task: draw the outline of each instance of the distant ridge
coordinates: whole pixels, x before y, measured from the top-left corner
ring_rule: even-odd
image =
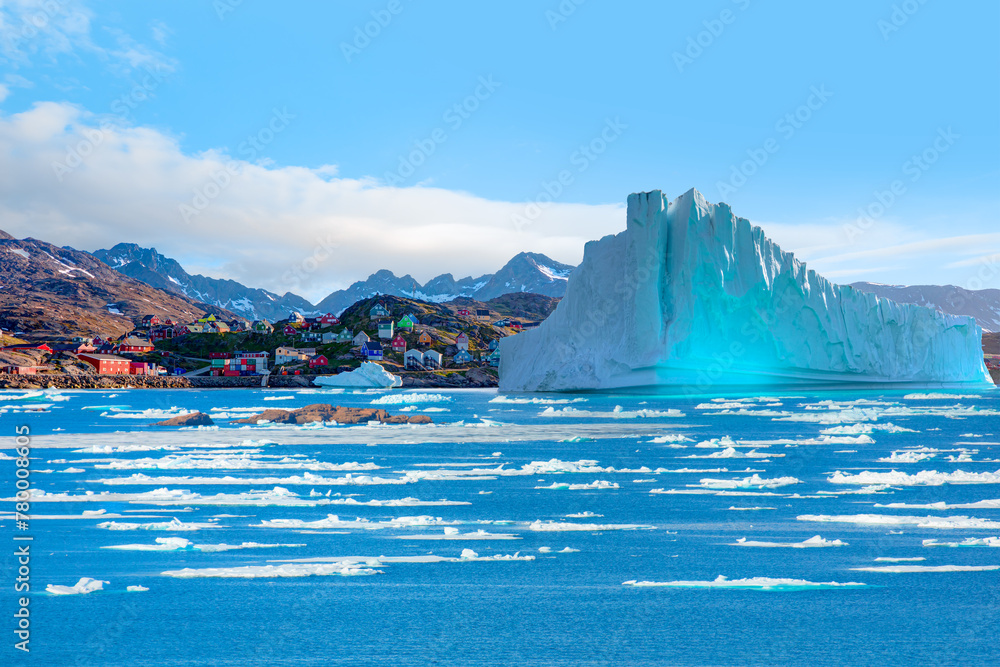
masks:
[[[1000,332],[1000,289],[970,290],[951,285],[940,286],[930,285],[902,286],[865,282],[857,282],[850,285],[856,289],[901,303],[909,303],[931,307],[948,314],[969,316],[974,318],[979,326],[986,332]]]

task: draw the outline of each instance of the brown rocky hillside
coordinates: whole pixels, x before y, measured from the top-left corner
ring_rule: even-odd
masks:
[[[136,321],[144,315],[151,314],[187,322],[207,311],[230,318],[234,314],[178,295],[164,292],[115,271],[89,254],[29,238],[19,240],[0,230],[0,329],[23,333],[22,338],[47,338],[78,335],[118,336],[132,330]]]

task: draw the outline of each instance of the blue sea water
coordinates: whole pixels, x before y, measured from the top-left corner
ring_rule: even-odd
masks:
[[[867,391],[750,395],[498,395],[494,390],[357,392],[254,390],[119,390],[102,392],[1,392],[0,401],[3,570],[4,664],[71,665],[807,665],[1000,664],[1000,569],[906,572],[855,570],[874,567],[1000,566],[1000,547],[924,547],[924,539],[952,543],[1000,536],[1000,501],[973,508],[901,508],[876,505],[969,504],[1000,497],[1000,392]],[[295,408],[318,402],[430,415],[434,426],[234,426],[230,421],[266,408]],[[31,536],[30,655],[15,650],[15,535]],[[14,525],[15,428],[30,428],[32,488],[46,492],[32,501],[27,532]],[[341,575],[218,577],[297,559],[343,559],[368,557]],[[303,544],[222,551],[138,551],[101,548],[129,544],[154,545],[156,538],[185,538],[193,544]],[[806,581],[751,590],[692,583],[682,586],[631,586],[624,582],[713,582],[721,575],[731,580],[762,578]],[[215,414],[217,429],[181,429],[151,425],[184,409]],[[175,517],[183,523],[215,524],[196,530],[110,530],[101,523],[166,523]],[[408,498],[469,503],[413,507],[321,504],[351,498],[360,503]],[[73,586],[82,576],[108,582],[91,594],[51,595],[47,585]],[[737,540],[792,544],[817,536],[847,545],[812,548],[741,546]],[[135,497],[160,488],[195,493],[173,506]],[[271,520],[321,521],[333,513],[349,525],[266,527]],[[420,539],[445,536],[445,532],[511,534],[515,539]],[[863,472],[903,473],[874,484],[845,482]],[[532,560],[462,560],[464,548],[482,557],[519,554]],[[248,504],[209,504],[215,493],[247,499]],[[400,482],[343,484],[347,475]],[[431,519],[378,526],[372,524],[416,515]],[[586,530],[536,531],[575,524],[598,524]],[[346,462],[378,469],[322,470]],[[427,401],[382,404],[386,395]],[[187,568],[198,576],[180,578],[162,574]],[[941,528],[933,517],[966,517]],[[932,517],[899,524],[890,517]],[[454,560],[420,563],[428,554]],[[753,451],[757,458],[723,457]],[[300,574],[318,565],[298,562]]]

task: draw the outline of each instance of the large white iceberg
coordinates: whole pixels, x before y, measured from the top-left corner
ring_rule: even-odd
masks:
[[[398,376],[388,372],[379,364],[372,362],[364,362],[357,369],[333,375],[321,375],[314,380],[314,384],[320,386],[366,388],[390,388],[402,386],[402,379]]]
[[[544,391],[676,385],[705,388],[718,384],[741,385],[804,383],[960,383],[992,385],[981,351],[981,331],[972,318],[945,314],[927,307],[897,303],[827,281],[769,240],[761,229],[734,215],[727,204],[709,204],[695,189],[670,202],[659,190],[629,196],[626,231],[587,243],[583,261],[570,277],[565,295],[554,312],[538,327],[501,340],[500,391]]]

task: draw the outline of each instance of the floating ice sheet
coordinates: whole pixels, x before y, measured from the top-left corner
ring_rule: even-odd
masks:
[[[849,523],[863,525],[894,526],[910,525],[921,528],[942,529],[993,529],[1000,528],[1000,522],[972,517],[963,516],[941,517],[925,516],[927,517],[911,516],[864,514],[856,515],[803,515],[795,517],[800,521],[832,523]]]
[[[849,544],[838,539],[832,540],[827,540],[818,535],[800,542],[791,542],[793,543],[781,542],[751,541],[744,538],[738,539],[734,545],[746,547],[781,548],[818,548],[847,546]]]
[[[638,587],[709,588],[738,589],[772,591],[793,591],[832,588],[863,588],[867,584],[852,582],[841,583],[837,582],[813,582],[801,579],[758,577],[731,580],[720,574],[714,581],[674,581],[664,582],[642,581],[626,581],[623,585]]]
[[[854,474],[836,471],[828,479],[829,483],[838,484],[863,485],[884,484],[895,486],[936,486],[946,484],[1000,484],[1000,470],[993,472],[976,473],[959,470],[948,473],[944,473],[933,470],[923,470],[912,474],[893,470],[889,472],[875,472],[865,471]]]
[[[984,538],[967,538],[960,542],[940,542],[935,539],[927,539],[922,541],[923,547],[1000,547],[1000,537],[988,537]]]
[[[49,584],[46,588],[46,592],[55,595],[72,595],[87,594],[104,589],[103,585],[111,582],[93,579],[88,577],[84,577],[79,579],[75,585],[69,586]]]
[[[918,565],[893,565],[891,566],[874,566],[868,567],[850,568],[851,570],[858,571],[889,573],[927,573],[960,572],[991,571],[1000,570],[1000,565],[940,565],[936,566]]]

